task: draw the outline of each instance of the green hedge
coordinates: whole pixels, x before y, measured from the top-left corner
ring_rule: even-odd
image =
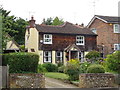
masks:
[[[87,69],[87,73],[105,73],[105,71],[104,67],[98,64],[94,64],[90,65]]]
[[[19,52],[21,53],[14,53],[4,54],[3,57],[4,64],[6,64],[6,62],[9,66],[9,72],[12,73],[16,73],[31,72],[35,72],[33,73],[37,72],[38,63],[39,59],[39,56],[35,54],[31,53]]]
[[[50,63],[46,63],[42,64],[42,66],[43,67],[49,72],[57,72],[58,71],[58,67],[54,64]]]

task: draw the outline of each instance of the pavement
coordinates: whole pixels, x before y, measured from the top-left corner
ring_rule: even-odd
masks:
[[[48,88],[79,88],[76,86],[71,84],[65,83],[63,81],[51,78],[46,77],[45,80],[45,87]]]

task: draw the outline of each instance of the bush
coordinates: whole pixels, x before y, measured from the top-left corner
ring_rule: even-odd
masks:
[[[54,64],[50,63],[45,63],[41,65],[45,68],[47,68],[45,69],[49,72],[57,72],[58,71],[58,67]]]
[[[63,62],[57,62],[57,66],[59,67],[63,66]]]
[[[104,64],[107,71],[111,72],[115,72],[120,74],[120,51],[117,51],[114,53],[106,56],[108,57],[105,59],[105,63]]]
[[[16,73],[31,72],[35,72],[33,73],[37,72],[38,63],[39,59],[39,56],[35,54],[31,53],[25,53],[21,52],[19,53],[13,53],[5,54],[3,57],[4,62],[9,65],[9,72],[12,73]]]
[[[97,51],[91,51],[84,57],[90,60],[90,62],[94,62],[98,61],[100,57],[100,53]]]
[[[79,65],[79,60],[75,60],[73,59],[69,61],[68,62],[68,63],[66,67],[65,68],[65,73],[69,75],[69,80],[78,80],[79,78],[79,69],[80,63]]]
[[[45,73],[47,71],[46,68],[44,68],[40,63],[38,66],[38,73]]]
[[[90,65],[87,69],[87,73],[105,73],[104,67],[98,64],[94,64]]]
[[[25,45],[20,45],[19,49],[20,47],[20,51],[25,51]]]
[[[80,69],[79,67],[80,73],[86,73],[87,69],[90,65],[92,63],[86,62],[82,63],[80,63]]]
[[[64,73],[65,71],[65,66],[64,65],[60,67],[58,67],[58,72]]]

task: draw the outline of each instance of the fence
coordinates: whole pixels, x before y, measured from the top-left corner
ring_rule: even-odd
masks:
[[[9,88],[9,66],[0,66],[0,75],[1,73],[0,78],[0,88]]]

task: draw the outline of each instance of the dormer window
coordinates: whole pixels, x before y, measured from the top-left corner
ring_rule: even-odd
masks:
[[[113,25],[114,33],[120,33],[120,28],[119,24],[115,24]]]
[[[52,44],[52,34],[44,34],[44,44]]]
[[[84,40],[85,42],[84,37],[84,36],[76,36],[76,45],[84,45]]]

